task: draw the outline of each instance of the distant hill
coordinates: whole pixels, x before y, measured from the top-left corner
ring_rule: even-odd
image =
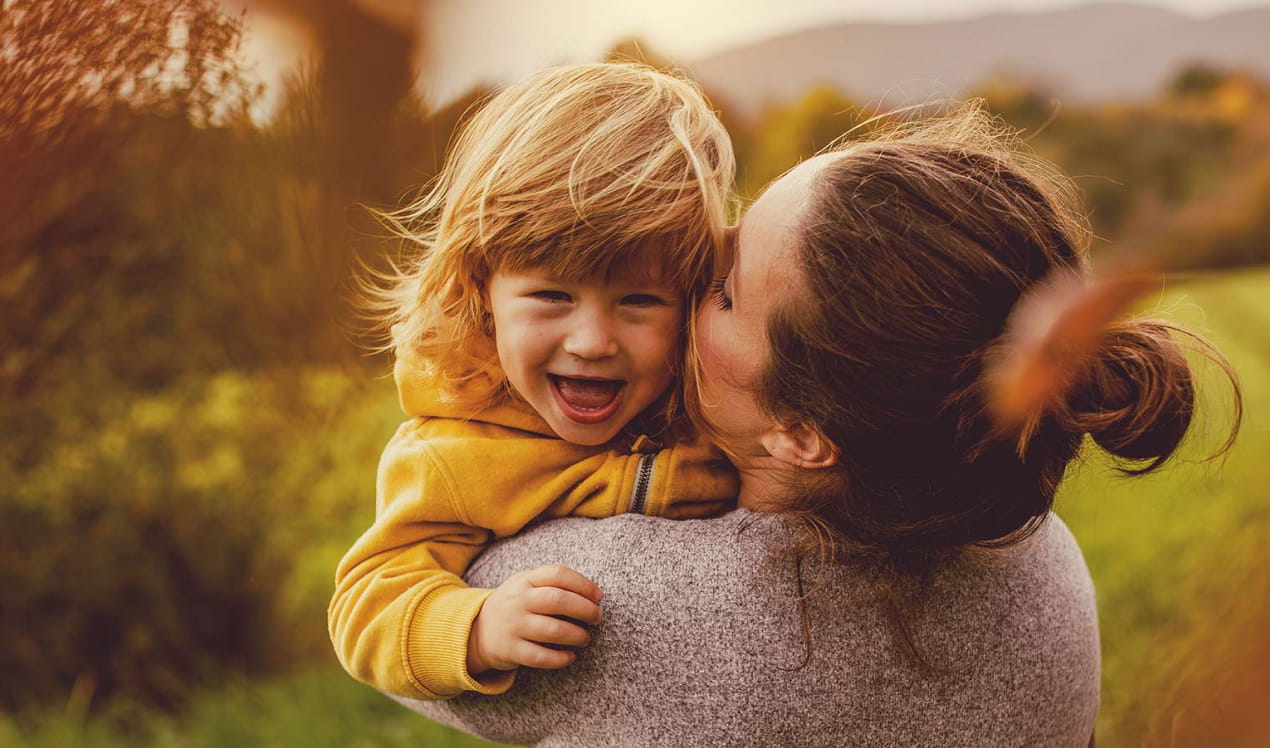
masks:
[[[857,101],[894,106],[964,93],[999,73],[1044,85],[1056,95],[1074,101],[1140,99],[1155,95],[1186,63],[1199,62],[1246,69],[1270,78],[1270,7],[1251,8],[1200,19],[1156,7],[1117,3],[1035,13],[996,13],[969,19],[929,23],[841,23],[778,36],[737,47],[688,63],[685,70],[742,114],[753,114],[766,103],[796,100],[811,85],[827,83]]]

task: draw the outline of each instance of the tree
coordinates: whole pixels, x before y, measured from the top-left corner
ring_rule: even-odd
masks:
[[[39,0],[3,0],[0,32],[0,171],[6,175],[0,183],[0,393],[16,394],[28,391],[89,320],[106,312],[99,303],[103,279],[117,276],[120,266],[152,273],[164,264],[155,257],[166,237],[139,231],[138,214],[172,207],[138,204],[126,190],[141,187],[135,181],[146,161],[160,171],[183,159],[191,130],[243,122],[256,92],[237,57],[242,20],[223,14],[214,0],[110,0],[94,4]]]
[[[1167,86],[1167,95],[1176,98],[1203,97],[1210,95],[1229,77],[1227,73],[1204,64],[1192,64],[1181,70]]]
[[[822,85],[810,88],[796,104],[767,110],[749,135],[748,157],[739,175],[740,189],[743,195],[752,195],[781,173],[833,143],[864,119],[862,108],[830,87]]]
[[[253,95],[236,56],[242,30],[241,18],[225,16],[213,0],[105,0],[99,3],[67,3],[54,0],[3,0],[0,29],[0,142],[30,148],[64,142],[90,128],[102,126],[104,118],[118,105],[184,115],[199,124],[243,114]]]

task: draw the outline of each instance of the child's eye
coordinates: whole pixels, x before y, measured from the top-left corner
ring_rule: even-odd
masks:
[[[669,305],[670,302],[664,297],[654,294],[640,293],[642,294],[632,294],[624,296],[621,300],[621,304],[633,306],[660,306]]]
[[[552,303],[566,303],[572,300],[570,295],[564,291],[554,290],[540,290],[531,293],[530,296],[533,298]]]
[[[722,310],[730,310],[732,307],[732,300],[726,295],[725,285],[727,278],[724,274],[710,283],[710,296],[714,304]]]

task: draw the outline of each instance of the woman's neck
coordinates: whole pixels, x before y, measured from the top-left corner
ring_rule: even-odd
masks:
[[[738,507],[757,512],[777,512],[785,510],[790,502],[790,484],[787,465],[770,457],[753,459],[744,464],[737,465],[739,478]]]

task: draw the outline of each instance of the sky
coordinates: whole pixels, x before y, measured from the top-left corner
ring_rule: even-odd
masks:
[[[619,41],[630,38],[643,39],[651,53],[686,62],[759,38],[836,21],[925,22],[1003,12],[1030,12],[1089,4],[1084,0],[832,0],[507,0],[358,0],[398,24],[413,24],[421,44],[420,61],[426,73],[419,83],[429,102],[444,103],[479,83],[504,83],[549,65],[598,59]],[[269,88],[304,54],[304,38],[269,10],[271,0],[220,0],[228,10],[249,9],[246,54],[255,61],[258,72]],[[1253,0],[1149,0],[1138,4],[1166,7],[1198,17],[1234,9],[1270,4]]]
[[[654,53],[678,60],[689,61],[749,40],[835,21],[856,20],[919,22],[974,16],[994,12],[1028,12],[1089,4],[1087,0],[876,0],[541,0],[530,4],[510,0],[433,0],[431,17],[424,20],[425,70],[437,71],[422,82],[430,98],[449,99],[482,80],[504,82],[551,64],[597,59],[623,38],[636,37],[645,41]],[[1210,15],[1230,9],[1268,4],[1241,0],[1159,0],[1140,4],[1167,7],[1193,15]]]

